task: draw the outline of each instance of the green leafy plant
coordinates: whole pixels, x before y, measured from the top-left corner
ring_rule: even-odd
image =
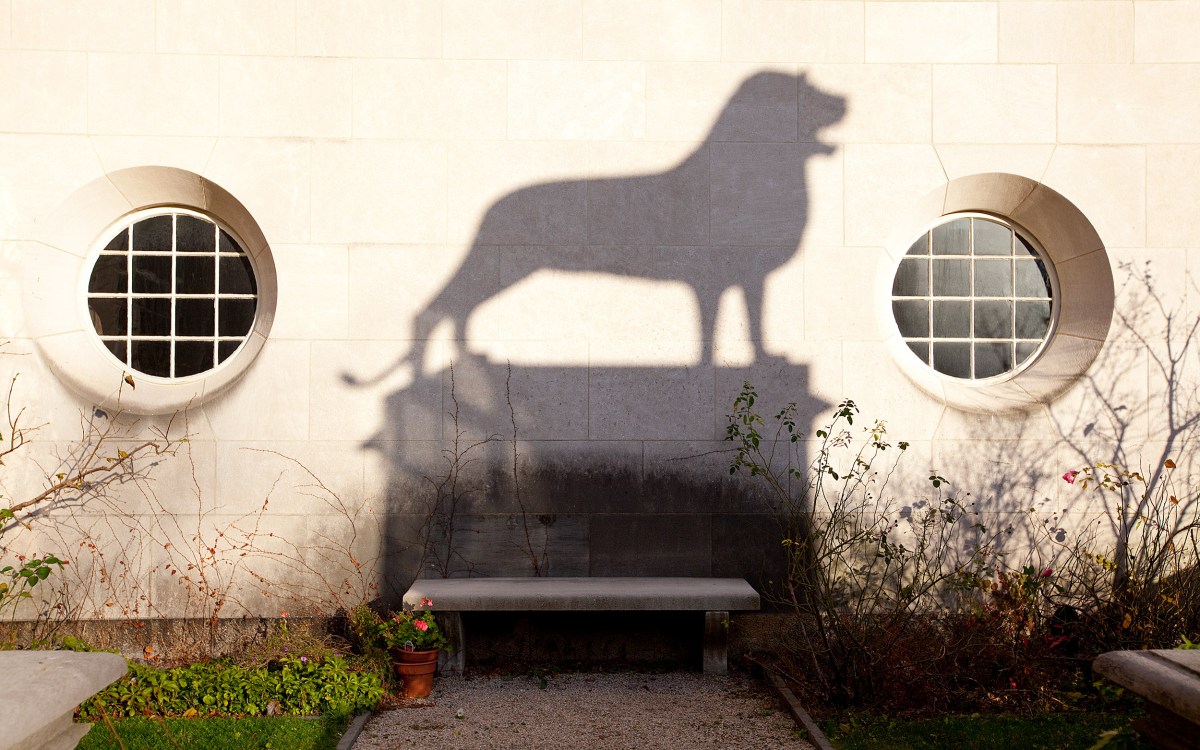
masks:
[[[0,577],[8,577],[7,581],[0,580],[0,611],[22,598],[32,598],[31,590],[51,575],[55,566],[60,569],[68,563],[51,554],[29,559],[19,556],[17,565],[6,565],[0,569]],[[13,517],[11,511],[6,508],[0,510],[0,519]]]
[[[383,696],[382,683],[377,675],[356,670],[343,658],[310,659],[306,656],[288,656],[262,667],[248,668],[225,661],[202,663],[162,670],[130,662],[127,675],[82,705],[79,712],[83,719],[90,720],[106,715],[113,718],[144,715],[175,716],[305,715],[331,713],[342,714],[359,712],[375,705]]]
[[[431,650],[437,648],[448,649],[449,643],[441,631],[431,609],[433,602],[428,598],[420,600],[419,609],[405,609],[393,613],[379,624],[378,629],[379,636],[389,649],[397,650],[420,651]]]

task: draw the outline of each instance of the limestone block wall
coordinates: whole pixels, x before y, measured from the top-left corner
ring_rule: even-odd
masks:
[[[122,374],[93,339],[83,297],[101,231],[137,208],[185,204],[228,223],[236,200],[266,241],[256,267],[273,281],[259,355],[220,393],[197,380],[187,398],[131,394],[133,433],[164,425],[184,406],[190,438],[179,455],[99,503],[56,510],[31,531],[0,540],[12,549],[56,548],[74,557],[85,616],[206,614],[228,592],[224,615],[334,606],[327,587],[347,598],[394,592],[419,572],[424,537],[439,539],[423,574],[522,574],[595,575],[734,575],[770,579],[779,545],[759,488],[729,476],[724,420],[744,379],[758,384],[766,411],[795,400],[809,432],[846,396],[912,446],[892,484],[903,504],[922,497],[931,468],[964,488],[1001,527],[1036,506],[1069,530],[1103,518],[1104,507],[1058,479],[1065,470],[1114,457],[1136,463],[1184,459],[1165,415],[1171,397],[1190,410],[1195,369],[1168,383],[1157,363],[1181,349],[1200,310],[1194,280],[1200,231],[1199,1],[867,2],[843,0],[267,0],[0,0],[0,331],[3,372],[20,373],[13,399],[47,425],[0,477],[5,499],[26,496],[55,474],[97,404],[112,413]],[[1113,322],[1035,398],[950,399],[899,360],[889,292],[898,261],[921,228],[952,204],[976,210],[1007,200],[1000,187],[960,200],[946,188],[995,172],[1053,189],[1095,229],[1091,271],[1064,275],[1062,289]],[[428,514],[446,477],[458,479],[454,523]],[[207,596],[178,583],[189,560],[213,572]],[[254,538],[252,555],[203,553],[228,537]],[[1040,237],[1052,251],[1079,237]]]

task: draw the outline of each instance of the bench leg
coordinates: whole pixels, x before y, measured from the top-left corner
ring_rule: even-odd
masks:
[[[703,654],[703,670],[705,674],[726,674],[728,670],[728,662],[727,658],[729,615],[728,611],[707,611],[705,615]]]
[[[463,627],[461,613],[457,612],[437,612],[438,624],[449,643],[449,652],[444,648],[439,655],[439,671],[444,673],[463,674],[465,662],[465,633]]]

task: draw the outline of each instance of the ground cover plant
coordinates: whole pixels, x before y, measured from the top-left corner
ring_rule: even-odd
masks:
[[[127,675],[84,703],[78,711],[82,719],[91,720],[103,717],[126,717],[146,715],[191,717],[205,715],[311,715],[320,713],[351,714],[370,708],[382,698],[384,689],[377,675],[352,669],[345,659],[332,657],[320,660],[295,655],[260,667],[246,667],[223,661],[160,669],[131,663]]]
[[[130,661],[126,675],[81,705],[77,713],[82,720],[95,721],[142,716],[193,718],[203,716],[343,716],[358,713],[376,705],[384,695],[387,680],[374,657],[350,654],[349,644],[333,642],[299,629],[289,628],[286,618],[281,618],[272,636],[234,659],[228,658],[160,668]],[[90,650],[84,643],[68,638],[63,645],[76,650]]]

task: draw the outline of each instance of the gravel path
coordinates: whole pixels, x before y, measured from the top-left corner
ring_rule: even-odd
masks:
[[[791,717],[765,687],[740,675],[714,676],[686,673],[583,673],[549,676],[544,683],[533,677],[438,677],[430,699],[376,714],[367,724],[352,750],[389,750],[404,748],[471,750],[565,748],[580,750],[687,749],[700,748],[812,750],[812,745],[798,738]]]

